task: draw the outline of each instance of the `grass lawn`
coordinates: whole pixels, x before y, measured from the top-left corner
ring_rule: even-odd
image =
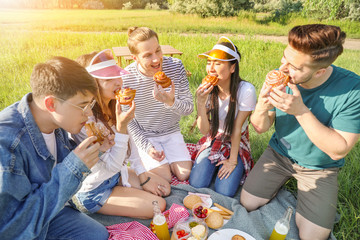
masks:
[[[187,16],[176,14],[172,14],[166,11],[146,11],[142,10],[126,11],[105,10],[101,11],[67,10],[17,10],[0,10],[0,54],[0,110],[21,98],[24,94],[30,91],[29,79],[33,66],[37,63],[42,62],[52,56],[60,55],[73,59],[82,54],[116,46],[125,46],[127,37],[125,33],[113,33],[117,31],[125,31],[128,26],[150,26],[158,31],[161,44],[171,45],[184,53],[180,58],[192,75],[189,79],[191,91],[194,95],[195,90],[205,75],[205,61],[197,58],[197,54],[211,49],[218,37],[208,35],[203,37],[200,33],[209,33],[280,34],[286,34],[295,22],[285,26],[274,24],[265,26],[252,22],[240,21],[236,18],[216,19],[202,19],[195,16]],[[360,144],[358,143],[347,157],[345,165],[339,174],[339,194],[338,211],[341,215],[341,220],[334,226],[334,234],[339,239],[360,239],[360,162]],[[252,83],[259,90],[267,72],[279,66],[281,57],[285,46],[281,43],[256,40],[249,35],[244,39],[234,36],[230,37],[239,48],[242,58],[240,65],[240,74],[242,78]],[[360,51],[345,50],[335,64],[360,74]],[[251,127],[250,132],[253,155],[257,160],[266,147],[272,131],[258,136]],[[195,112],[188,117],[184,117],[181,122],[181,129],[187,142],[196,142],[200,137],[199,131],[190,134],[189,129],[195,118]],[[353,34],[360,37],[360,23],[338,22]],[[286,185],[292,190],[296,189],[296,184],[291,181]],[[178,35],[183,32],[191,32],[200,34]],[[296,24],[309,22],[301,19]],[[164,17],[170,20],[164,23]],[[168,25],[171,21],[175,25]]]

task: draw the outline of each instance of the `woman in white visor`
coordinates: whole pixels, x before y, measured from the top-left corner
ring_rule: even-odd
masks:
[[[254,86],[252,84],[241,79],[239,75],[239,63],[241,57],[235,45],[227,37],[220,37],[219,41],[210,51],[198,55],[198,57],[207,59],[206,74],[219,78],[216,85],[206,82],[201,84],[196,91],[198,116],[197,119],[197,125],[200,131],[204,136],[198,143],[198,150],[195,162],[190,175],[190,184],[198,188],[209,187],[215,176],[215,191],[222,194],[230,197],[234,196],[239,187],[244,181],[253,164],[250,149],[248,126],[248,117],[255,108],[256,102],[256,94]]]

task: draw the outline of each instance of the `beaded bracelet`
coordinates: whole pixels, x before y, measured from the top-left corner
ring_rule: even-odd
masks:
[[[152,177],[148,176],[147,180],[140,184],[141,187],[147,183],[151,178]]]

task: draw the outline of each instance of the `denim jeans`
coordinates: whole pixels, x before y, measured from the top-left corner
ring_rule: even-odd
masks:
[[[64,207],[60,212],[50,223],[47,234],[46,239],[48,240],[55,239],[78,240],[104,240],[108,239],[108,232],[106,228],[101,224],[95,220],[85,214],[78,211],[70,207]]]
[[[195,163],[191,171],[189,181],[192,186],[196,188],[202,188],[209,187],[215,174],[216,174],[215,183],[215,191],[221,194],[226,196],[233,197],[238,189],[244,171],[244,167],[239,155],[238,158],[238,164],[228,178],[220,180],[217,174],[218,170],[221,169],[222,165],[216,167],[216,163],[212,164],[208,158],[211,148],[211,146],[201,152],[195,161]]]

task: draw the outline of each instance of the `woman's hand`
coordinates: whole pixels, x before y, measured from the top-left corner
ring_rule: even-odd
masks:
[[[206,103],[206,99],[207,101],[208,96],[214,87],[213,86],[211,83],[203,83],[205,84],[201,84],[196,91],[197,101],[198,106],[204,106]]]
[[[121,105],[117,99],[116,106],[116,128],[117,132],[125,134],[127,133],[127,126],[130,121],[135,117],[135,102],[133,101],[132,100],[131,105],[128,111],[122,111],[121,106]]]
[[[230,159],[220,161],[215,165],[218,166],[223,165],[220,169],[218,173],[218,176],[220,180],[225,179],[223,178],[227,179],[231,174],[237,165],[237,160],[235,160],[235,161],[229,158]]]

